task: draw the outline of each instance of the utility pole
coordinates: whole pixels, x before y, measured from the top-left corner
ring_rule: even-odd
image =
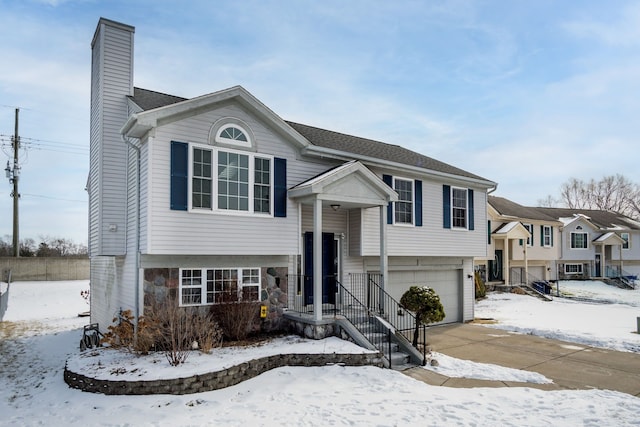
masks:
[[[15,132],[12,138],[12,146],[14,154],[13,165],[11,166],[8,160],[5,171],[8,179],[13,186],[13,190],[11,196],[13,199],[13,247],[14,257],[18,258],[20,253],[19,240],[19,204],[18,204],[20,195],[18,189],[18,182],[20,173],[19,158],[20,139],[18,134],[19,112],[19,108],[15,108]]]

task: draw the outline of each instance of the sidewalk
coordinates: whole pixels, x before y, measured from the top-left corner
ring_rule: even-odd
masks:
[[[457,378],[450,378],[419,367],[406,370],[405,374],[431,385],[455,387],[528,387],[546,390],[577,389],[603,389],[619,391],[640,397],[640,354],[601,349],[529,335],[516,334],[498,329],[469,324],[454,324],[428,328],[428,341],[433,351],[457,358],[537,372],[554,381],[552,384],[521,383]]]

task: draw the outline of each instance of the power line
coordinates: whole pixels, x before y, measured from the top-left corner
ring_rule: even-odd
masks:
[[[47,199],[62,201],[72,202],[83,203],[87,203],[87,200],[79,200],[69,199],[59,198],[48,196],[31,194],[23,193],[21,193],[21,196],[25,196],[42,198]]]

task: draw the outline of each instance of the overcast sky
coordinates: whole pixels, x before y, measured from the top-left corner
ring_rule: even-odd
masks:
[[[191,98],[240,84],[284,119],[401,145],[499,183],[496,194],[525,205],[533,205],[548,195],[558,196],[560,185],[572,177],[588,180],[619,173],[636,183],[640,182],[640,3],[628,1],[376,1],[372,0],[272,1],[149,1],[0,0],[0,161],[4,170],[11,153],[15,108],[20,107],[19,132],[22,139],[20,189],[20,237],[37,239],[41,236],[67,237],[78,243],[87,243],[87,195],[85,191],[89,160],[90,42],[100,16],[135,26],[135,86]],[[12,188],[3,174],[0,183],[0,237],[12,238]]]

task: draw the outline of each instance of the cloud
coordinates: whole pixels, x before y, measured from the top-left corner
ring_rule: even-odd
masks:
[[[567,22],[564,24],[564,28],[571,34],[576,37],[589,39],[597,41],[603,44],[624,47],[634,47],[640,45],[640,4],[636,3],[632,3],[620,10],[613,8],[611,9],[619,13],[608,21],[603,17],[593,18],[592,16]]]

